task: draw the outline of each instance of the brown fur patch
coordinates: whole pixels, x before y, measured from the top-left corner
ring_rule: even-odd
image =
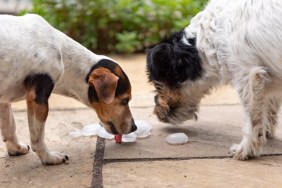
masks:
[[[176,107],[183,102],[183,97],[181,94],[179,89],[175,88],[176,89],[171,89],[165,85],[159,82],[155,83],[154,83],[157,90],[157,98],[156,105],[154,109],[154,112],[161,121],[165,122],[169,122],[169,117],[170,115],[173,111],[175,107]]]
[[[34,88],[27,88],[26,96],[26,100],[28,113],[29,115],[34,116],[35,111],[34,106],[34,104],[33,104],[36,97],[35,90]]]
[[[121,79],[125,79],[125,76],[122,69],[118,66],[115,66],[114,71],[114,73],[120,77]]]
[[[48,104],[36,104],[35,102],[34,106],[35,104],[35,115],[36,119],[40,121],[41,122],[45,122],[47,118],[49,109]]]
[[[35,90],[34,88],[28,88],[27,90],[26,99],[28,111],[28,114],[32,116],[35,116],[38,121],[45,122],[47,118],[48,114],[48,109],[49,111],[48,104],[37,104],[35,101],[36,97]]]
[[[123,71],[121,67],[117,66],[115,66],[114,71],[115,74],[119,76],[118,77],[122,80],[126,80],[127,79],[124,72]],[[129,87],[128,90],[125,92],[129,95],[131,95],[131,86],[129,81],[128,86]]]
[[[89,83],[93,84],[97,93],[99,100],[105,102],[103,103],[109,104],[113,102],[115,96],[115,92],[117,87],[118,80],[119,78],[108,69],[104,68],[99,68],[97,69],[96,69],[90,74],[89,79]]]

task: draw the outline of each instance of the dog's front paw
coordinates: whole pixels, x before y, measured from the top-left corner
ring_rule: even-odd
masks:
[[[47,154],[46,157],[42,157],[41,160],[44,165],[58,165],[64,163],[68,163],[69,159],[70,158],[66,155],[59,152],[51,152]]]
[[[6,143],[7,145],[7,150],[9,155],[11,156],[15,156],[24,155],[28,153],[30,148],[27,144],[21,143]]]
[[[233,144],[231,148],[230,149],[231,155],[232,155],[234,159],[241,160],[246,160],[250,157],[251,157],[246,150],[242,144]]]

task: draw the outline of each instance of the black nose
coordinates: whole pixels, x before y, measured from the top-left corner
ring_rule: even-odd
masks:
[[[131,132],[133,132],[137,130],[137,127],[133,119],[131,121]]]

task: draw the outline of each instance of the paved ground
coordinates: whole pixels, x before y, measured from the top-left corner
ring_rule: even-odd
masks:
[[[252,160],[242,162],[231,159],[228,153],[231,144],[239,142],[241,138],[242,112],[235,92],[228,87],[218,89],[216,93],[203,100],[197,122],[186,122],[182,125],[173,126],[160,123],[152,113],[153,109],[153,88],[146,82],[145,63],[144,56],[115,57],[127,73],[132,83],[133,91],[133,100],[130,104],[134,118],[148,121],[153,127],[150,137],[143,139],[138,139],[136,143],[116,145],[113,140],[105,140],[94,137],[88,137],[72,138],[68,136],[69,132],[88,124],[98,122],[95,112],[87,108],[74,100],[54,95],[51,99],[50,105],[51,109],[47,123],[45,140],[50,150],[65,152],[70,158],[69,164],[54,166],[43,166],[35,154],[31,152],[24,156],[16,157],[10,157],[6,154],[4,143],[0,142],[0,188],[5,187],[91,187],[97,182],[102,183],[104,187],[141,187],[155,188],[164,187],[275,187],[282,187],[282,127],[280,122],[277,133],[277,138],[269,141],[263,151],[263,156]],[[24,142],[29,143],[29,136],[24,103],[18,103],[13,106],[15,114],[19,139]],[[169,133],[184,132],[189,136],[189,143],[182,145],[174,146],[166,143],[165,138]],[[93,167],[94,157],[96,163],[94,167],[96,176],[93,180]],[[95,146],[99,146],[97,151],[95,156]]]

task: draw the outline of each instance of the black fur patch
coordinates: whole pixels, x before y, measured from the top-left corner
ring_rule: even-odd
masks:
[[[118,65],[118,67],[120,66],[116,63],[110,60],[106,59],[103,59],[99,61],[99,62],[92,66],[85,80],[88,84],[89,77],[91,72],[96,69],[101,67],[109,69],[112,73],[119,77],[115,95],[116,97],[121,95],[125,93],[129,89],[130,85],[130,82],[127,76],[123,71],[121,68],[123,75],[123,77],[121,77],[114,72],[114,70]],[[94,86],[92,86],[90,85],[88,89],[88,98],[91,103],[94,102],[99,102],[99,100],[96,92]]]
[[[182,31],[175,33],[168,38],[164,39],[161,43],[150,48],[147,53],[147,70],[148,78],[150,82],[155,80],[166,83],[168,86],[173,87],[178,86],[185,81],[189,80],[193,81],[202,76],[201,75],[203,70],[198,53],[196,46],[196,38],[188,40],[191,45],[187,45],[181,41],[184,36],[184,31]]]
[[[35,101],[36,103],[41,104],[47,104],[48,102],[49,97],[54,87],[54,83],[51,77],[47,74],[39,74],[35,73],[27,76],[24,81],[24,84],[27,89],[33,88],[34,86],[36,96]]]

